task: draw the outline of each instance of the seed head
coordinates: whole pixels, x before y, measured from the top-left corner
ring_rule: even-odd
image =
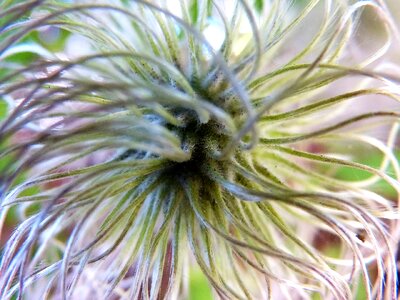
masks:
[[[0,101],[8,110],[0,124],[0,217],[4,243],[0,266],[0,299],[184,299],[188,297],[188,285],[194,266],[199,267],[211,286],[216,299],[349,299],[362,296],[367,299],[396,299],[396,249],[399,237],[398,214],[400,168],[396,155],[399,126],[399,81],[392,58],[398,40],[396,25],[383,1],[210,1],[202,0],[160,1],[131,0],[77,1],[35,0],[14,3],[7,0],[0,3]],[[54,32],[58,45],[46,43],[45,32]],[[5,235],[11,216],[18,221],[10,236]]]

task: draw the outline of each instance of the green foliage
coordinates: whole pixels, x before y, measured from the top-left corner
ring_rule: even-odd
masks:
[[[193,267],[190,270],[189,296],[189,300],[211,300],[213,299],[211,289],[208,281],[204,274],[199,268]]]
[[[6,116],[8,107],[7,102],[1,99],[0,100],[0,120],[4,118]]]
[[[189,11],[190,13],[191,20],[195,25],[198,21],[199,15],[199,4],[198,0],[191,0]]]
[[[264,1],[262,0],[254,0],[254,5],[255,9],[259,12],[263,11],[264,5]]]
[[[344,181],[353,182],[367,179],[371,177],[371,173],[360,169],[356,169],[348,167],[343,167],[338,169],[336,173],[336,177]],[[371,190],[383,195],[386,197],[395,201],[397,194],[396,190],[389,183],[382,179],[380,179],[371,186]],[[358,162],[362,164],[376,169],[380,168],[383,158],[383,153],[376,153],[372,155],[367,152],[362,153],[361,150],[358,158]],[[394,171],[393,166],[390,165],[384,172],[390,176],[394,176]],[[396,156],[399,163],[400,161],[400,151],[398,150],[393,152]]]

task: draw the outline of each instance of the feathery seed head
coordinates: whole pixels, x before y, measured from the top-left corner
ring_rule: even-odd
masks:
[[[40,0],[20,1],[4,0],[0,4],[0,102],[7,105],[7,114],[0,122],[0,229],[5,234],[9,217],[13,216],[19,220],[3,247],[0,266],[0,299],[76,299],[182,299],[188,297],[188,280],[192,266],[197,265],[213,288],[214,296],[223,299],[351,299],[363,292],[366,299],[396,299],[396,272],[395,251],[399,238],[400,167],[396,154],[399,126],[399,78],[389,72],[399,67],[390,61],[391,49],[398,44],[398,30],[384,1],[345,1],[323,0],[302,1],[112,0]],[[365,20],[374,20],[378,44],[365,49],[362,32],[373,32]],[[54,29],[60,36],[61,46],[46,44],[36,33]],[[365,161],[371,156],[380,160],[377,166]],[[349,179],[343,173],[356,175]]]

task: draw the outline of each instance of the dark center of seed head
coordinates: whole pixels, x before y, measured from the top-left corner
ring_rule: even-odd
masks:
[[[205,124],[201,124],[196,121],[188,123],[185,127],[175,130],[180,137],[183,145],[187,147],[191,154],[190,159],[184,162],[174,163],[168,172],[170,176],[183,176],[187,177],[202,176],[203,171],[202,170],[204,166],[218,163],[213,156],[214,147],[222,148],[228,139],[226,135],[222,134],[218,123],[211,121]]]

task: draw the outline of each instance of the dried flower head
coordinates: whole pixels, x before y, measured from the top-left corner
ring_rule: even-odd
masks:
[[[394,152],[399,132],[399,81],[391,54],[399,41],[396,26],[384,1],[316,0],[305,1],[119,0],[34,0],[24,1],[2,0],[0,6],[0,101],[7,106],[7,115],[0,121],[1,205],[0,223],[5,234],[6,219],[17,218],[18,224],[3,246],[0,268],[0,299],[184,299],[188,292],[187,283],[192,265],[198,265],[212,286],[215,297],[224,299],[352,299],[361,291],[366,299],[396,299],[396,244],[399,238],[398,213],[400,168]],[[53,51],[35,35],[51,30],[66,37],[66,45]],[[371,165],[362,158],[378,157],[378,165]],[[346,172],[355,175],[350,179],[339,174]]]

